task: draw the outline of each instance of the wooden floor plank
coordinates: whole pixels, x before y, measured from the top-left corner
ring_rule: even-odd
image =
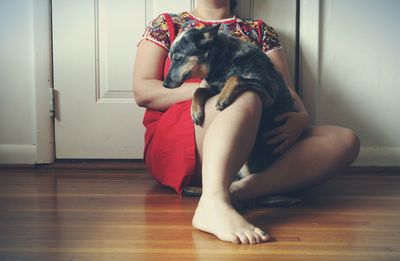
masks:
[[[110,168],[96,169],[94,162],[82,168],[77,167],[15,168],[0,168],[0,260],[192,260],[370,260],[400,260],[400,173],[395,174],[394,168],[388,173],[380,169],[375,173],[365,168],[365,174],[353,171],[336,177],[321,186],[297,195],[302,198],[302,202],[291,207],[253,208],[243,212],[247,219],[271,233],[274,238],[273,242],[257,245],[236,245],[219,241],[214,236],[195,230],[191,227],[191,220],[198,198],[181,198],[168,189],[160,187],[143,169]]]

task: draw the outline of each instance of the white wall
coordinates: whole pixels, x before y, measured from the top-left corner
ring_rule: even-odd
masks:
[[[315,0],[320,3],[319,32],[316,76],[318,88],[315,92],[315,115],[317,123],[326,124],[336,124],[354,129],[361,137],[363,149],[356,165],[400,165],[400,138],[398,134],[400,127],[400,104],[396,101],[400,96],[400,82],[397,78],[400,58],[400,39],[397,26],[400,22],[396,13],[400,8],[400,1],[396,0]],[[37,103],[47,103],[46,95],[38,95],[44,99],[39,102],[37,90],[43,86],[44,94],[47,89],[50,67],[47,59],[39,59],[47,52],[45,47],[51,43],[45,32],[49,32],[48,24],[45,20],[49,20],[49,0],[0,0],[0,163],[33,163],[37,161],[36,154],[39,142],[37,138],[43,124],[37,123],[45,112],[36,113]],[[253,13],[260,14],[272,13],[271,3],[277,4],[276,0],[256,0],[251,2],[254,8]],[[270,17],[264,17],[270,24],[277,27]],[[307,1],[302,1],[302,8],[306,8]],[[311,97],[303,97],[307,101]]]
[[[296,0],[253,0],[253,17],[255,18],[262,19],[269,25],[273,27],[278,34],[279,37],[283,46],[284,51],[286,55],[291,76],[292,76],[292,83],[295,84],[295,56],[296,34]]]
[[[27,0],[23,1],[3,0],[0,3],[0,84],[1,91],[0,100],[0,162],[4,161],[6,157],[15,156],[14,153],[23,154],[21,161],[26,161],[30,162],[34,161],[35,127],[34,90],[33,32],[32,28],[33,12],[32,1]]]
[[[37,161],[36,153],[37,149],[37,130],[42,129],[36,127],[37,116],[36,111],[36,98],[39,83],[48,89],[50,69],[48,50],[50,44],[49,29],[46,25],[49,18],[49,0],[0,0],[0,7],[0,163],[33,163]]]
[[[400,38],[398,26],[400,22],[399,12],[400,8],[400,0],[326,0],[321,2],[320,17],[320,53],[319,84],[317,108],[317,122],[323,124],[335,124],[352,128],[358,133],[361,139],[363,148],[357,163],[363,165],[400,165],[400,104],[399,100],[400,96],[399,66],[400,56]]]

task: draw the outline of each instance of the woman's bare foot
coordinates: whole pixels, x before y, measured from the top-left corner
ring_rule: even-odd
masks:
[[[265,242],[269,240],[270,236],[260,229],[261,228],[256,227],[245,220],[232,206],[227,200],[218,200],[202,196],[195,212],[192,223],[195,228],[215,235],[221,240],[239,244],[253,244]]]

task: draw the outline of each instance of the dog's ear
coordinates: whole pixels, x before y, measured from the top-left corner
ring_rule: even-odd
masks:
[[[218,33],[220,26],[220,24],[207,28],[200,31],[201,33],[199,41],[197,43],[197,47],[201,49],[208,49],[213,42],[215,38]]]

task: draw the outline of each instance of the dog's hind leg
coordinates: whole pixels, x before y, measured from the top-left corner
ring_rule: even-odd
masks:
[[[224,86],[217,100],[216,107],[216,109],[221,111],[223,110],[231,104],[241,91],[241,82],[239,77],[233,76],[226,81]]]
[[[201,125],[203,123],[205,115],[204,108],[205,104],[208,99],[214,95],[214,93],[208,88],[198,88],[195,92],[192,100],[191,111],[192,118],[193,122],[197,125]]]
[[[226,82],[220,94],[216,105],[216,109],[221,111],[230,105],[238,97],[240,93],[247,90],[249,91],[253,91],[259,95],[262,101],[264,107],[272,106],[273,102],[273,99],[270,94],[260,81],[255,79],[248,79],[235,76],[231,76]]]

